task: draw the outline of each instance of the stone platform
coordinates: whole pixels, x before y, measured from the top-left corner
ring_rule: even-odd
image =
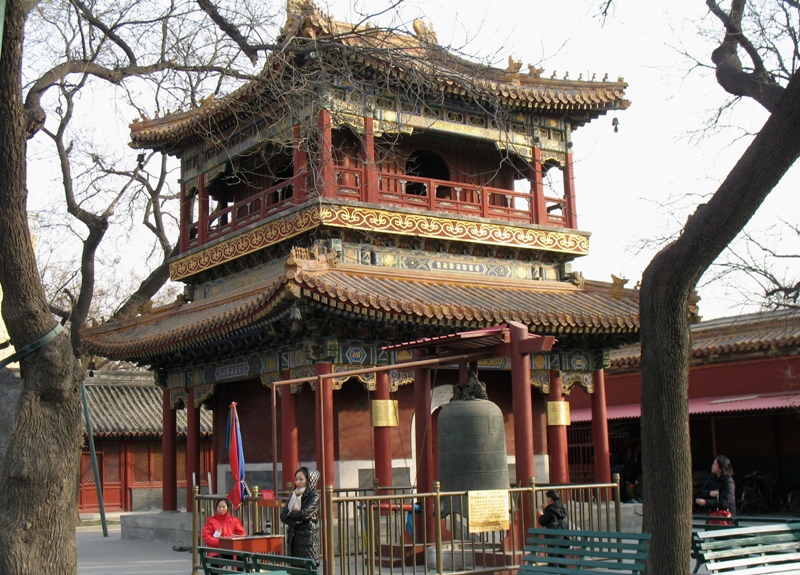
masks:
[[[143,513],[125,514],[120,516],[121,534],[121,539],[138,539],[148,541],[161,541],[182,546],[192,546],[192,513],[176,511],[163,511],[155,513]]]

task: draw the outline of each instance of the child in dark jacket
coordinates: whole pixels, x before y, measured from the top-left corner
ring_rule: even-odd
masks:
[[[559,494],[554,490],[548,490],[546,493],[546,504],[543,508],[542,513],[538,518],[539,525],[549,529],[558,529],[562,530],[568,528],[568,522],[566,509],[561,502]],[[561,554],[553,554],[550,556],[559,557],[565,557]],[[569,544],[565,543],[562,547],[569,548]]]

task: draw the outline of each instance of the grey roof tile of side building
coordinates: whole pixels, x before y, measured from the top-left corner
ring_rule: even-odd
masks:
[[[88,404],[95,437],[134,437],[161,436],[163,431],[162,411],[163,399],[163,391],[154,383],[153,374],[144,372],[95,372],[94,377],[89,377],[85,380]],[[200,413],[201,435],[210,435],[212,430],[212,415],[210,411],[201,408]],[[178,409],[176,413],[177,436],[185,436],[187,428],[187,413],[185,409]]]

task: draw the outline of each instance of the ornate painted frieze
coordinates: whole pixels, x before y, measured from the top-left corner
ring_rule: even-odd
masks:
[[[281,276],[285,270],[285,260],[278,260],[254,267],[246,271],[233,274],[224,278],[214,280],[198,286],[195,286],[193,290],[193,299],[196,301],[220,295],[257,283],[263,282]]]
[[[436,239],[454,240],[500,246],[524,248],[578,255],[588,255],[589,243],[587,235],[570,231],[533,228],[437,216],[421,213],[398,212],[350,205],[325,204],[308,206],[232,237],[210,245],[170,263],[170,276],[175,282],[270,246],[322,225],[374,232],[379,232]],[[517,266],[513,268],[513,277],[536,277],[538,271],[527,267]],[[446,268],[455,264],[444,257],[433,257],[428,265]],[[382,252],[380,263],[387,266],[392,264],[392,253]],[[258,281],[254,276],[244,275],[233,282]],[[210,292],[214,296],[214,286],[209,286]],[[354,259],[355,252],[345,255]],[[359,257],[363,263],[363,253],[359,252]],[[492,269],[496,271],[500,269],[496,264]]]
[[[460,274],[467,274],[495,278],[526,280],[543,279],[542,266],[549,265],[555,269],[556,264],[543,264],[535,262],[458,254],[437,253],[421,250],[413,250],[388,246],[377,246],[370,244],[358,244],[350,242],[339,242],[333,247],[339,254],[341,263],[350,264],[405,269],[417,271],[430,271]]]
[[[562,393],[568,396],[575,384],[583,387],[589,394],[594,392],[593,372],[584,372],[564,371],[562,374]]]
[[[532,386],[538,389],[541,393],[546,394],[550,392],[550,371],[536,370],[531,370],[530,375],[530,381]]]
[[[175,281],[187,278],[198,273],[254,252],[319,226],[320,222],[320,210],[315,207],[310,207],[288,214],[213,245],[205,246],[200,250],[170,263],[170,278]]]
[[[381,365],[395,364],[414,360],[410,349],[387,352],[381,349],[387,342],[372,342],[354,339],[340,340],[334,337],[328,337],[321,340],[272,350],[266,353],[261,353],[165,375],[173,406],[186,396],[186,388],[192,385],[195,389],[195,402],[199,405],[213,393],[215,384],[258,378],[265,387],[285,378],[285,371],[289,371],[289,380],[315,376],[315,363],[322,361],[332,363],[334,374]],[[543,393],[549,393],[551,371],[562,371],[563,393],[567,394],[576,383],[592,394],[595,357],[588,351],[576,350],[546,354],[531,355],[531,384]],[[334,389],[339,389],[351,377],[356,378],[367,390],[374,391],[376,387],[375,373],[334,377]],[[390,390],[395,391],[401,386],[413,382],[413,370],[391,369],[389,373]],[[509,358],[497,357],[479,361],[479,369],[509,371],[511,367]],[[299,393],[304,387],[303,382],[290,385],[290,393]],[[459,369],[457,364],[439,366],[443,369]],[[284,393],[283,386],[278,386],[278,394]],[[313,380],[308,386],[313,390],[316,384]]]
[[[203,384],[194,387],[194,401],[195,407],[200,407],[204,401],[213,395],[215,388],[215,384]]]
[[[187,405],[188,401],[188,394],[185,388],[170,388],[170,405],[171,409],[182,409]]]
[[[566,371],[594,371],[594,358],[592,353],[577,351],[561,352],[561,366],[560,368]]]
[[[368,231],[378,231],[406,235],[519,247],[579,255],[588,255],[589,244],[587,235],[567,231],[549,230],[435,216],[421,213],[408,213],[345,205],[326,204],[321,206],[320,221],[326,225]]]

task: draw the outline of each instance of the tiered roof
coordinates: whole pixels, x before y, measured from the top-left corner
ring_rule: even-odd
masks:
[[[83,342],[88,352],[110,358],[150,362],[178,351],[195,349],[258,330],[284,317],[291,305],[303,302],[325,314],[336,314],[365,321],[416,323],[445,328],[481,328],[515,320],[527,324],[531,333],[559,335],[576,334],[616,334],[630,338],[639,332],[638,292],[602,282],[585,282],[581,286],[566,282],[527,281],[495,278],[461,278],[457,275],[339,264],[330,260],[305,260],[291,256],[287,261],[283,275],[233,292],[190,303],[159,308],[146,315],[83,330]]]
[[[142,148],[170,149],[206,130],[224,125],[226,119],[240,111],[255,99],[269,101],[271,93],[290,92],[296,88],[287,69],[295,67],[308,79],[321,69],[334,72],[344,65],[361,81],[382,86],[408,86],[457,100],[544,115],[553,114],[568,118],[575,128],[611,110],[626,109],[630,104],[624,93],[627,85],[623,80],[609,81],[607,74],[597,82],[594,75],[589,80],[548,77],[542,76],[542,70],[529,65],[526,72],[521,73],[521,63],[509,58],[509,67],[502,69],[471,61],[437,44],[434,33],[419,21],[415,22],[415,33],[371,27],[368,23],[356,25],[335,20],[324,15],[310,2],[290,13],[279,40],[280,49],[272,52],[258,75],[225,98],[208,100],[199,107],[162,118],[137,120],[131,124],[132,146]],[[294,54],[314,55],[301,63]]]

